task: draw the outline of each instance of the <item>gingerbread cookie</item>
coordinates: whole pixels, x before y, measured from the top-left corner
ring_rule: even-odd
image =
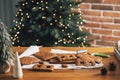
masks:
[[[61,61],[66,61],[78,59],[77,58],[75,55],[76,54],[62,54],[57,56],[60,62]]]
[[[75,54],[57,54],[57,56],[49,60],[50,63],[57,64],[68,64],[75,63],[77,56],[76,58]]]
[[[36,63],[41,62],[43,61],[33,56],[26,56],[28,57],[24,57],[20,58],[20,60],[22,65],[26,65]]]
[[[32,69],[35,71],[45,71],[50,72],[54,70],[54,66],[52,65],[40,64],[35,64]]]
[[[83,61],[83,65],[85,66],[89,66],[90,65],[95,66],[96,63],[95,62],[93,58],[91,58],[88,54],[80,53],[82,54],[78,54],[77,57]]]
[[[44,52],[40,52],[35,54],[36,57],[41,59],[45,61],[50,59],[57,56],[56,55],[56,54],[45,51]]]
[[[101,63],[102,61],[102,57],[96,56],[89,56],[94,59],[96,63]]]

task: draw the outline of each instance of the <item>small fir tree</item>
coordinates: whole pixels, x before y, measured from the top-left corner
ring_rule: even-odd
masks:
[[[6,28],[7,28],[1,21],[0,24],[0,73],[5,73],[9,71],[10,70],[10,66],[11,60],[15,59],[14,58],[14,54],[12,50],[12,44],[9,33],[8,33]]]
[[[16,20],[13,21],[17,24],[11,30],[12,40],[16,46],[27,46],[34,45],[53,46],[89,46],[89,40],[87,40],[87,37],[89,33],[85,32],[83,32],[81,27],[80,27],[83,23],[84,22],[81,16],[81,12],[80,11],[76,12],[74,12],[74,9],[79,9],[79,7],[80,1],[78,0],[74,1],[76,0],[23,0],[25,1],[20,1],[17,6],[19,8],[16,14]]]

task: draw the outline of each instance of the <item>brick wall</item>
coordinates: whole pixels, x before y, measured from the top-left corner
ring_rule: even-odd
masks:
[[[120,0],[82,0],[82,4],[81,2],[80,6],[82,13],[83,18],[86,20],[86,23],[83,28],[85,28],[90,32],[92,36],[89,37],[93,39],[92,46],[114,46],[117,41],[120,40]]]

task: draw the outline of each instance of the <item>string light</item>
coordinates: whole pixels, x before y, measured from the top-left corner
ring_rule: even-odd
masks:
[[[71,14],[68,16],[71,17]]]
[[[77,25],[78,24],[81,22],[77,21]]]
[[[18,22],[19,21],[15,21],[16,25]]]
[[[21,41],[17,40],[18,43]]]
[[[34,3],[34,0],[32,0],[32,3]]]
[[[57,22],[57,20],[54,21]]]
[[[13,29],[16,30],[16,28]]]
[[[59,18],[62,18],[62,16],[59,16]]]
[[[21,25],[23,23],[20,22],[19,24]]]
[[[44,11],[44,8],[42,8],[42,11]]]
[[[41,9],[41,7],[38,8]]]
[[[27,16],[27,18],[30,18],[30,16]]]
[[[18,15],[20,12],[17,12]]]
[[[67,29],[67,27],[64,28]]]
[[[55,12],[53,15],[54,16],[56,16]]]
[[[74,33],[71,33],[71,35],[74,35]]]
[[[81,26],[83,23],[84,22],[80,22]]]
[[[67,26],[70,26],[68,23]]]
[[[48,2],[45,3],[48,4]]]
[[[67,33],[67,35],[70,35],[70,33]]]
[[[42,3],[44,2],[41,0],[41,4]]]
[[[28,4],[28,2],[24,3],[27,4]]]
[[[73,40],[72,44],[76,43],[74,42]]]
[[[48,7],[49,6],[46,6],[46,10]]]
[[[29,15],[27,12],[26,15]]]
[[[39,4],[39,2],[35,3],[38,4]]]
[[[19,11],[22,11],[22,9],[19,9]]]
[[[78,37],[77,40],[80,40],[80,37]]]
[[[20,32],[17,32],[18,35]]]
[[[13,22],[16,22],[16,20],[13,20]]]
[[[72,5],[73,4],[68,5],[71,7]]]
[[[40,39],[36,39],[37,43],[39,40]]]
[[[53,44],[57,45],[59,43],[56,42]]]
[[[63,8],[61,5],[60,8]]]
[[[63,42],[63,44],[66,44],[66,42]]]
[[[17,17],[19,15],[16,14],[15,16]]]
[[[24,13],[21,13],[21,17],[23,14]]]
[[[43,15],[42,19],[46,19],[45,15],[44,17]]]
[[[71,20],[71,18],[68,19]]]
[[[12,42],[12,45],[14,45],[14,42]]]
[[[23,3],[22,5],[24,6],[26,4]]]
[[[60,0],[57,0],[58,3]]]
[[[50,25],[53,25],[53,23],[50,23]]]
[[[37,7],[33,7],[32,10],[35,10],[36,8]]]

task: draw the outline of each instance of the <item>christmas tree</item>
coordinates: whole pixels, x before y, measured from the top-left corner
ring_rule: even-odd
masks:
[[[11,30],[12,40],[16,46],[27,46],[34,45],[53,46],[88,46],[89,44],[89,40],[87,40],[87,37],[89,33],[83,32],[81,27],[80,27],[84,22],[84,21],[81,16],[81,10],[80,12],[79,7],[80,1],[78,0],[23,0],[25,1],[20,1],[17,6],[18,8],[18,10],[16,14],[16,19],[13,21],[17,24]],[[77,9],[77,13],[76,11]]]

